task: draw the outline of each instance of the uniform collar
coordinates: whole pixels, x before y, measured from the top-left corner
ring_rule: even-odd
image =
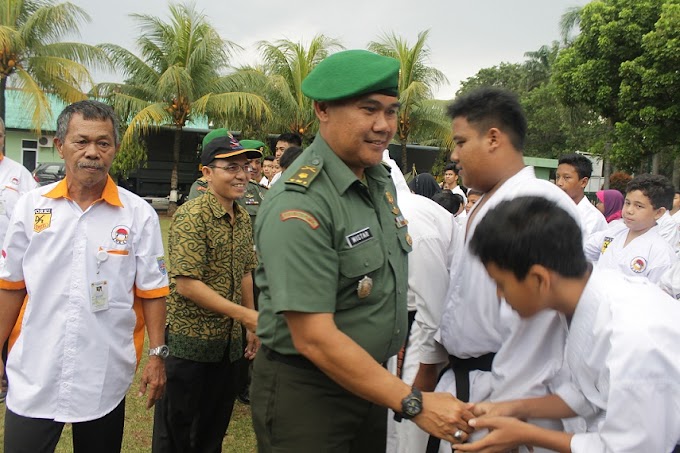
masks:
[[[120,207],[124,207],[119,197],[118,188],[110,176],[107,175],[107,181],[103,191],[101,198],[96,201],[102,200],[113,206]],[[42,196],[49,198],[57,199],[60,198],[64,198],[72,200],[68,193],[67,178],[64,178],[50,191]]]
[[[344,194],[351,185],[361,182],[349,167],[336,155],[325,141],[318,133],[313,143],[318,155],[324,160],[323,167],[339,194]],[[381,164],[371,167],[365,168],[365,175],[367,179],[372,179],[383,185],[390,177],[388,170]]]

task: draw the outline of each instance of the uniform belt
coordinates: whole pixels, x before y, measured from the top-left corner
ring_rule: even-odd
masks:
[[[274,361],[288,365],[296,368],[312,370],[318,370],[318,367],[302,355],[297,355],[281,354],[273,350],[262,344],[260,348],[261,350],[270,361]]]
[[[454,373],[456,385],[456,395],[459,400],[463,402],[469,402],[470,396],[470,386],[469,375],[470,371],[478,370],[483,371],[491,371],[495,353],[489,353],[479,357],[463,359],[449,354],[449,365]],[[440,439],[430,435],[425,453],[432,453],[439,451]],[[446,370],[446,369],[440,374],[440,378]]]

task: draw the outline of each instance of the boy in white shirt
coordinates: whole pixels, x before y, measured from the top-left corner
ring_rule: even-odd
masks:
[[[587,259],[597,263],[598,267],[619,270],[626,275],[646,277],[656,284],[662,276],[677,260],[674,250],[658,232],[657,221],[666,211],[665,205],[670,205],[674,194],[674,190],[668,179],[660,175],[643,174],[636,177],[628,183],[622,215],[622,222],[613,222],[607,230],[596,233],[587,238],[584,248]]]
[[[581,250],[581,232],[573,218],[553,202],[541,197],[521,197],[497,206],[480,221],[469,248],[484,264],[490,276],[497,284],[499,297],[503,297],[522,318],[531,318],[547,310],[563,313],[570,321],[565,353],[565,362],[571,378],[560,383],[552,395],[492,403],[479,403],[472,409],[477,417],[468,423],[476,429],[489,429],[489,435],[474,443],[454,445],[457,451],[508,451],[524,444],[563,452],[672,452],[680,439],[680,332],[677,328],[680,304],[646,280],[628,278],[612,270],[591,267]],[[588,425],[587,432],[576,434],[546,429],[519,420],[536,418],[559,419],[578,415],[585,418]]]

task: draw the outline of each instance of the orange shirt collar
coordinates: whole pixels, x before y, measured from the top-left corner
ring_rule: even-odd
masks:
[[[102,200],[113,206],[123,207],[122,203],[119,198],[118,189],[111,177],[107,175],[107,181],[103,191],[102,196],[98,201]],[[72,200],[68,193],[67,179],[63,178],[50,192],[44,194],[45,197],[57,199],[58,198],[65,198]]]

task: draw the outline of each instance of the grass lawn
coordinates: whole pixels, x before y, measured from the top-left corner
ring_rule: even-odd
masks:
[[[141,372],[147,360],[147,356],[143,356],[138,372],[126,399],[126,420],[124,432],[122,451],[126,453],[146,453],[151,451],[151,444],[153,420],[153,409],[145,410],[145,397],[138,398],[139,382]],[[247,453],[256,452],[256,442],[251,423],[250,410],[249,406],[243,405],[237,401],[227,435],[223,443],[223,451],[229,453]],[[72,451],[72,442],[70,426],[67,426],[55,451],[63,453]],[[161,226],[163,233],[165,246],[167,251],[167,234],[170,222],[169,217],[161,216]],[[4,444],[4,408],[0,413],[0,445]],[[149,348],[145,344],[145,350]]]

